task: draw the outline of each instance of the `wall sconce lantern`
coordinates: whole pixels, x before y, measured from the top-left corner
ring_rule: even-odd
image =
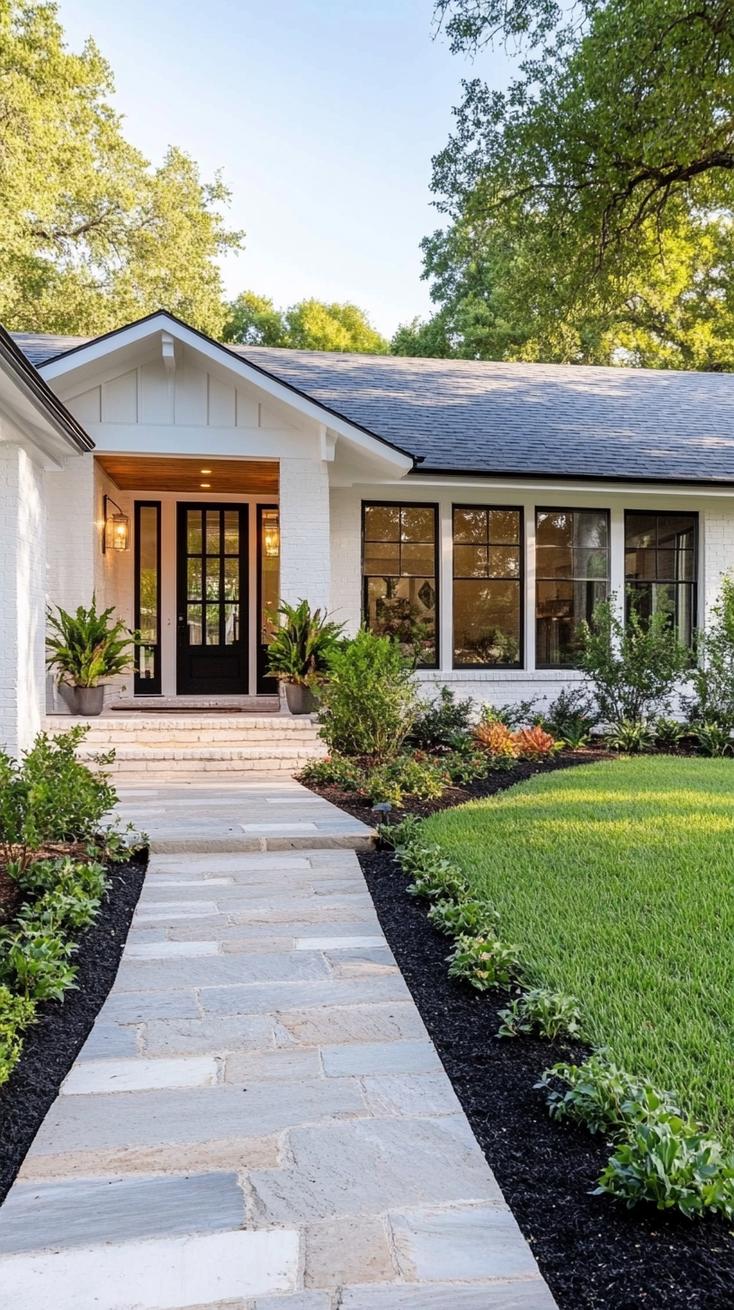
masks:
[[[266,511],[263,516],[263,548],[265,556],[271,558],[278,558],[280,547],[279,518],[277,511],[273,512]]]
[[[107,550],[124,551],[129,548],[129,517],[123,513],[120,506],[106,494],[103,501],[104,529],[102,540],[102,549],[104,554]],[[111,513],[110,506],[117,512]]]

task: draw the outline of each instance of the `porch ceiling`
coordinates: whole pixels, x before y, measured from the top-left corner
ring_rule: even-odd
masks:
[[[238,459],[208,459],[204,456],[189,458],[162,456],[129,456],[104,454],[96,457],[100,466],[121,490],[144,490],[166,492],[241,494],[277,495],[279,488],[279,467],[277,461]]]

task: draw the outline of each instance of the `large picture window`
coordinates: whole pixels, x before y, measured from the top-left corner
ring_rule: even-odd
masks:
[[[597,603],[607,598],[609,582],[609,524],[607,511],[543,509],[536,511],[536,663],[538,667],[575,666],[578,658],[578,626],[584,620],[589,620]]]
[[[522,511],[518,508],[480,506],[455,506],[453,510],[453,655],[455,667],[519,667],[522,661]]]
[[[363,549],[364,621],[373,632],[394,638],[408,654],[416,654],[420,667],[437,667],[438,595],[437,566],[437,510],[435,505],[370,503],[363,506]]]
[[[680,641],[687,645],[691,644],[695,619],[695,598],[697,515],[692,513],[628,511],[625,515],[625,573],[628,607],[631,600],[636,600],[640,614],[644,618],[661,609],[668,613]]]

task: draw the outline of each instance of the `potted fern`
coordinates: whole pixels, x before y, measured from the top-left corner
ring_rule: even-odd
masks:
[[[325,676],[329,656],[336,646],[344,626],[329,620],[327,614],[318,608],[312,611],[306,599],[294,606],[282,601],[276,614],[281,623],[276,628],[268,650],[268,673],[284,685],[287,704],[291,714],[310,713],[315,707],[314,686]]]
[[[96,716],[102,712],[104,693],[104,680],[128,671],[133,664],[137,634],[130,632],[121,620],[113,621],[114,608],[98,611],[94,595],[89,609],[80,606],[72,615],[60,607],[47,611],[47,667],[58,672],[58,686],[67,690],[65,696],[73,713],[85,716]]]

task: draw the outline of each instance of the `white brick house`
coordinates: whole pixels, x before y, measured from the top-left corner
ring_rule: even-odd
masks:
[[[273,694],[264,669],[268,608],[279,596],[326,607],[353,632],[362,620],[401,639],[419,636],[427,688],[446,683],[481,700],[552,696],[575,680],[573,628],[601,595],[637,587],[646,606],[672,601],[680,634],[687,638],[716,598],[722,573],[734,565],[734,376],[356,356],[221,346],[162,311],[112,333],[88,340],[19,334],[0,351],[0,572],[3,596],[0,653],[0,739],[14,750],[27,745],[47,709],[64,709],[43,668],[44,605],[110,604],[146,638],[138,671],[107,691],[107,701],[191,704]]]

